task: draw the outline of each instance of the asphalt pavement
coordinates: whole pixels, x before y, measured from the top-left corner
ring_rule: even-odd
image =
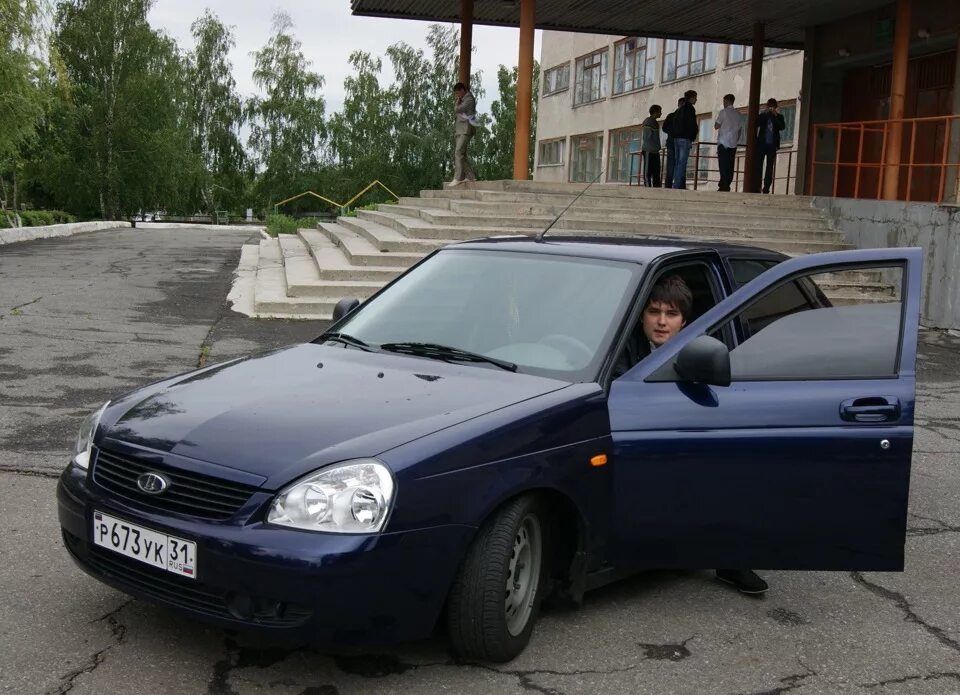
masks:
[[[525,693],[778,694],[853,693],[867,695],[960,693],[960,339],[936,332],[924,333],[905,573],[764,572],[772,588],[762,599],[743,597],[705,572],[659,572],[643,574],[589,594],[583,609],[546,611],[526,652],[508,665],[456,664],[441,637],[395,647],[330,654],[305,646],[264,643],[201,624],[114,591],[89,578],[73,565],[60,542],[54,490],[56,477],[66,463],[78,425],[89,411],[118,393],[209,362],[309,339],[323,330],[324,323],[250,319],[231,311],[225,301],[246,232],[199,229],[139,229],[105,231],[0,247],[0,587],[0,693],[138,694],[142,693],[324,695],[355,693]]]

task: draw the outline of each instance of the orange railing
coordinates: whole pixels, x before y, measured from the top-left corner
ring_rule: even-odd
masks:
[[[943,116],[817,124],[813,125],[813,140],[806,193],[846,197],[879,199],[884,196],[884,177],[896,177],[896,200],[942,202],[948,198],[955,199],[960,171],[960,114]],[[896,142],[896,136],[900,139],[900,161],[886,162],[889,148]],[[830,172],[831,180],[824,181],[825,172]]]
[[[714,191],[719,181],[719,158],[716,153],[717,142],[699,141],[693,143],[688,160],[687,173],[687,189],[700,190],[712,186]],[[792,194],[791,184],[796,178],[795,165],[797,154],[797,149],[780,149],[774,160],[771,188],[771,193]],[[734,166],[734,178],[731,184],[731,191],[744,192],[745,146],[737,147]],[[646,160],[641,158],[635,166],[630,164],[630,173],[627,178],[629,185],[644,185]],[[667,157],[666,148],[660,150],[661,168],[661,181],[664,177]],[[631,162],[633,157],[640,157],[642,152],[630,152]],[[764,174],[760,171],[761,181]]]

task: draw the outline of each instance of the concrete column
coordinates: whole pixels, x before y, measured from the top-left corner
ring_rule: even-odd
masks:
[[[517,89],[516,90],[516,113],[514,167],[513,180],[526,180],[530,177],[528,171],[529,159],[529,144],[532,109],[532,88],[535,10],[535,0],[521,0]]]
[[[473,16],[474,0],[461,0],[461,19],[460,42],[459,73],[459,81],[470,87],[472,44]]]
[[[911,23],[911,0],[898,0],[896,8],[895,31],[893,49],[893,61],[891,71],[891,87],[889,120],[902,119],[904,114],[907,80]],[[898,193],[903,133],[903,123],[891,122],[886,133],[886,147],[882,194],[884,200],[897,200]]]
[[[793,191],[794,195],[803,195],[807,193],[812,154],[813,120],[812,113],[814,77],[814,67],[816,47],[816,28],[807,26],[805,33],[804,54],[800,98],[800,111],[796,130],[797,146],[797,156],[795,186]]]
[[[760,106],[763,57],[764,49],[764,23],[754,23],[753,32],[750,85],[748,103],[746,146],[744,169],[744,192],[759,192],[761,187],[761,181],[755,181],[756,137],[757,118]]]

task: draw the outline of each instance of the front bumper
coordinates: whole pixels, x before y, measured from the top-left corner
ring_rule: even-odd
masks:
[[[370,535],[339,535],[290,530],[254,522],[243,525],[192,520],[144,511],[110,495],[88,480],[87,472],[70,465],[61,476],[57,489],[59,518],[66,548],[81,568],[95,578],[132,596],[163,604],[224,627],[266,631],[292,639],[336,645],[385,643],[423,638],[433,630],[460,561],[476,529],[451,525],[394,534]],[[94,509],[152,529],[197,542],[197,579],[183,578],[99,547],[90,542]]]

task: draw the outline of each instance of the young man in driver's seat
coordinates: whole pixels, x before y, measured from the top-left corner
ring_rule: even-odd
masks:
[[[678,333],[686,324],[691,312],[693,301],[692,292],[681,277],[673,275],[661,278],[652,288],[641,318],[641,322],[647,345],[636,346],[633,364],[663,345]],[[749,594],[761,594],[768,590],[768,584],[750,569],[717,569],[716,574],[717,578],[734,586],[741,592]]]

